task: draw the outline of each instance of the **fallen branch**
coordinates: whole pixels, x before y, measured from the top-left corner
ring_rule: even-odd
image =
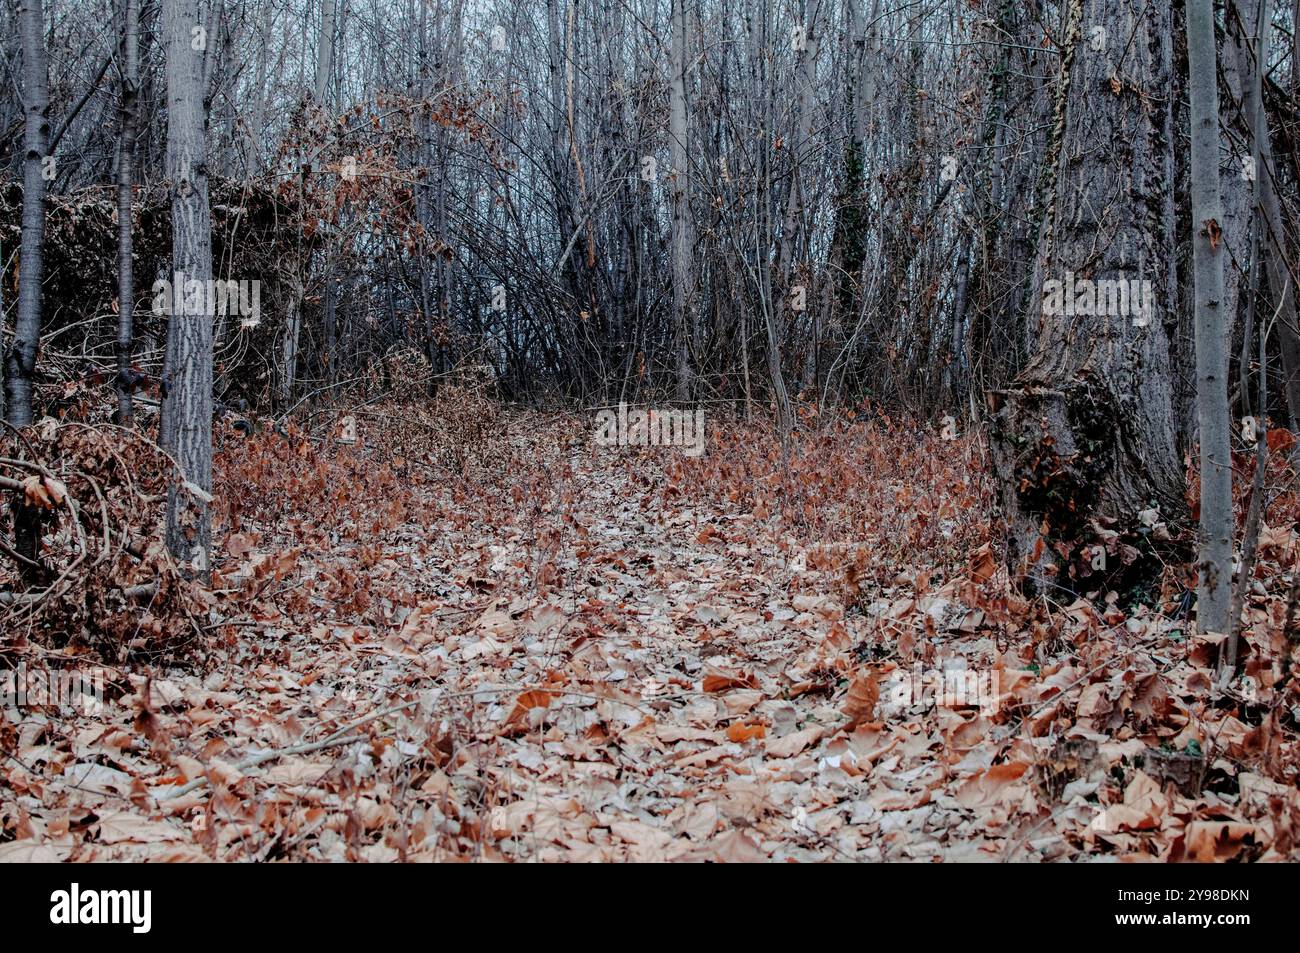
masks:
[[[365,736],[348,734],[356,728],[380,718],[415,706],[419,701],[411,701],[377,710],[344,725],[321,741],[296,745],[270,751],[248,758],[236,765],[235,769],[241,772],[282,756],[307,753],[359,740],[365,740]],[[196,778],[174,791],[157,798],[160,802],[177,798],[202,786],[207,782],[207,776]]]
[[[39,591],[23,593],[5,592],[0,592],[0,605],[23,605],[38,602],[50,595],[53,587]],[[117,591],[126,599],[132,599],[156,595],[158,588],[158,582],[151,582],[128,587]]]
[[[420,700],[413,700],[377,710],[343,725],[321,741],[295,745],[262,753],[248,758],[236,764],[234,768],[241,773],[281,757],[309,753],[357,741],[367,740],[367,736],[350,734],[355,729],[375,720],[412,708],[420,704]],[[173,791],[156,796],[158,802],[171,801],[208,784],[207,774],[193,779]],[[517,687],[505,688],[489,688],[447,693],[440,696],[440,701],[458,697],[469,697],[479,694],[491,694],[529,690]],[[577,695],[602,700],[605,696],[552,688],[541,689],[559,694]]]
[[[349,735],[341,737],[333,737],[317,742],[297,745],[265,752],[242,761],[235,765],[235,770],[242,772],[256,767],[269,761],[285,756],[308,753],[353,742],[367,740],[365,735]],[[203,786],[209,782],[206,774],[190,781],[173,791],[164,793],[156,798],[159,802],[174,800]]]

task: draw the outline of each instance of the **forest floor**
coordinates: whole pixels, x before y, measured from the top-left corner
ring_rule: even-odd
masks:
[[[400,409],[359,417],[359,443],[229,436],[217,461],[217,576],[186,612],[195,643],[175,658],[110,660],[104,704],[92,710],[0,709],[0,860],[981,860],[985,861],[1295,859],[1300,849],[1296,696],[1274,697],[1289,570],[1297,554],[1292,522],[1266,529],[1247,629],[1249,681],[1226,697],[1211,688],[1215,640],[1198,638],[1177,612],[1176,584],[1155,607],[1127,607],[1112,598],[1021,601],[1006,583],[980,438],[947,439],[875,416],[801,429],[787,462],[768,431],[738,423],[710,428],[706,453],[595,446],[590,418],[529,413],[474,421],[477,445],[429,438],[417,413]],[[21,645],[30,664],[86,649],[48,648],[34,630]]]

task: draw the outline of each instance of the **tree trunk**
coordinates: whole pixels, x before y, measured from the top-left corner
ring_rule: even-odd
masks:
[[[333,70],[333,61],[336,13],[336,0],[323,0],[322,19],[318,43],[314,90],[314,99],[317,104],[324,105],[329,87],[329,83]]]
[[[199,0],[163,0],[163,33],[166,45],[168,123],[167,136],[168,179],[171,190],[173,272],[176,283],[168,344],[170,364],[163,407],[165,448],[175,457],[186,482],[169,490],[166,532],[167,547],[179,564],[199,575],[210,569],[211,529],[209,508],[212,464],[213,315],[207,290],[211,282],[211,230],[206,161],[206,123],[204,86],[206,43],[201,42]]]
[[[779,292],[774,301],[776,316],[776,333],[782,337],[793,324],[796,332],[810,301],[814,300],[813,290],[804,285],[796,294],[794,284],[796,261],[803,224],[804,196],[803,166],[809,146],[812,120],[812,97],[820,30],[818,19],[820,5],[818,0],[803,0],[798,33],[792,35],[792,44],[796,47],[794,75],[795,92],[790,154],[791,164],[777,257]],[[802,311],[796,311],[792,304],[796,295],[802,302]],[[785,399],[778,395],[778,401]]]
[[[1278,315],[1277,324],[1283,368],[1283,387],[1293,428],[1300,417],[1300,330],[1297,326],[1296,289],[1288,263],[1288,245],[1281,204],[1277,192],[1278,171],[1273,158],[1268,120],[1261,97],[1255,124],[1255,154],[1257,158],[1257,180],[1263,232],[1262,241],[1264,270]],[[1260,59],[1265,62],[1268,46],[1268,30],[1266,26],[1259,39]]]
[[[23,97],[25,120],[20,252],[20,269],[14,342],[6,360],[7,420],[16,426],[30,425],[33,418],[33,385],[41,325],[45,211],[44,207],[46,152],[49,130],[48,78],[44,45],[44,20],[42,0],[23,0],[18,10],[23,56]]]
[[[1232,316],[1224,310],[1224,250],[1221,227],[1224,216],[1219,171],[1219,107],[1213,11],[1211,0],[1186,0],[1191,136],[1191,189],[1198,425],[1200,448],[1200,531],[1198,564],[1198,623],[1201,631],[1225,634],[1229,631],[1233,521],[1227,375]]]
[[[331,85],[336,27],[336,0],[324,0],[314,93],[316,104],[323,107],[327,104]],[[324,322],[327,342],[326,367],[326,380],[331,386],[334,382],[333,372],[334,328],[336,309],[336,284],[334,278],[333,251],[327,242],[324,250],[325,262],[322,297]]]
[[[1027,565],[1031,592],[1053,584],[1076,590],[1075,581],[1104,568],[1106,577],[1089,581],[1109,588],[1152,581],[1162,564],[1149,555],[1149,522],[1180,517],[1183,507],[1183,477],[1176,450],[1165,321],[1173,317],[1173,222],[1169,91],[1172,79],[1169,6],[1136,0],[1075,0],[1067,5],[1068,22],[1048,153],[1049,177],[1035,271],[1036,332],[1030,362],[1006,391],[994,394],[993,449],[1008,525],[1012,571]],[[1076,278],[1112,282],[1104,301],[1074,282]],[[1136,307],[1119,300],[1118,281],[1137,283]],[[1102,52],[1088,42],[1095,26],[1103,27],[1109,42]],[[1105,553],[1097,551],[1098,530],[1103,529]]]
[[[117,421],[124,426],[131,426],[133,412],[134,374],[132,370],[134,283],[133,270],[133,222],[132,218],[133,164],[138,123],[137,117],[139,84],[139,0],[123,0],[123,54],[120,111],[120,132],[117,161],[118,237],[118,331],[116,344],[118,409]]]
[[[1261,184],[1261,201],[1266,217],[1268,252],[1265,256],[1266,271],[1278,314],[1280,348],[1283,364],[1284,387],[1293,430],[1300,422],[1300,335],[1297,331],[1296,289],[1285,266],[1281,246],[1285,242],[1280,208],[1276,193],[1271,186]],[[1260,169],[1268,169],[1263,163]]]
[[[5,336],[5,322],[4,318],[8,311],[5,301],[5,290],[3,276],[5,270],[2,263],[4,262],[3,242],[0,242],[0,418],[4,417],[6,404],[5,395],[6,391],[5,372],[6,357],[4,344]]]
[[[245,176],[251,178],[261,170],[262,161],[263,139],[267,102],[270,94],[267,85],[268,58],[274,20],[271,6],[269,2],[263,6],[260,14],[258,30],[260,43],[252,95],[253,101],[244,145],[245,163]]]
[[[1222,217],[1218,219],[1222,232],[1224,276],[1221,309],[1230,325],[1235,322],[1249,266],[1248,262],[1254,223],[1257,171],[1251,155],[1255,92],[1252,38],[1259,18],[1262,0],[1231,0],[1225,15],[1225,27],[1221,58],[1223,98],[1219,111],[1227,138],[1224,159],[1226,171],[1220,182]]]
[[[689,353],[689,334],[692,323],[690,315],[693,280],[687,136],[686,73],[688,58],[686,53],[687,19],[684,7],[686,0],[672,0],[672,46],[669,129],[671,164],[672,230],[673,342],[675,358],[676,396],[680,402],[689,401],[691,393],[691,369]]]
[[[306,266],[300,254],[296,267],[297,272],[293,280],[293,289],[281,351],[279,393],[282,406],[288,408],[291,404],[295,385],[303,320],[302,307],[306,292]],[[336,13],[336,0],[324,0],[320,30],[318,36],[314,83],[310,91],[313,103],[322,106],[329,91],[329,82],[332,75]],[[308,173],[300,167],[298,173],[300,207],[306,186],[302,177]],[[323,295],[328,299],[334,294],[333,282],[327,274]],[[332,300],[327,300],[328,310],[333,308]]]

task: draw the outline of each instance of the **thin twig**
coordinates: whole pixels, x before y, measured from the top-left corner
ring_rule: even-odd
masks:
[[[235,770],[242,772],[278,758],[291,755],[308,753],[353,742],[367,740],[365,735],[333,737],[319,742],[303,744],[268,751],[246,759],[235,765]],[[156,799],[160,802],[174,800],[208,783],[208,778],[205,773],[202,777],[195,778],[173,791],[164,793]]]

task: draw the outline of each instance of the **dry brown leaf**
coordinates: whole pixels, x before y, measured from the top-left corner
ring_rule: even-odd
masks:
[[[1257,830],[1254,825],[1234,822],[1197,820],[1187,825],[1183,838],[1187,859],[1200,863],[1220,862],[1233,859],[1256,842]]]
[[[759,687],[757,678],[751,674],[743,674],[737,675],[706,675],[702,682],[702,691],[709,694],[722,692],[738,688],[755,689]]]
[[[29,506],[47,509],[54,509],[62,505],[66,497],[67,493],[65,485],[55,478],[37,475],[33,475],[22,481],[25,498]]]
[[[758,724],[733,723],[726,730],[726,736],[731,742],[740,743],[765,737],[766,729],[764,725]]]
[[[865,670],[853,677],[841,710],[849,719],[847,730],[851,730],[863,722],[871,720],[874,716],[880,693],[875,671]]]
[[[965,781],[958,789],[955,796],[962,805],[969,809],[983,809],[1017,796],[1020,788],[1019,781],[1030,766],[1024,762],[1011,762],[994,765],[985,771]]]
[[[813,725],[780,738],[771,738],[766,740],[765,750],[769,758],[788,758],[797,755],[816,742],[823,736],[825,729],[819,725]]]

